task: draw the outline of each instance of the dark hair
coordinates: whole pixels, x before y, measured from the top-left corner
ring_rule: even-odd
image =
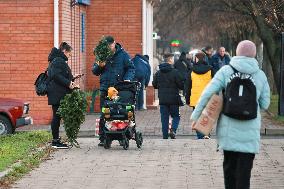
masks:
[[[108,43],[109,44],[115,43],[114,42],[114,38],[111,36],[105,36],[104,38]]]
[[[200,61],[204,61],[205,59],[205,55],[202,51],[198,51],[195,55],[195,57],[199,59]]]
[[[165,61],[167,61],[171,58],[174,57],[174,54],[170,53],[166,53],[166,55],[165,53],[163,57]]]
[[[204,50],[207,51],[213,48],[213,47],[209,45],[205,47]]]
[[[74,49],[66,42],[62,42],[60,45],[59,49],[62,51],[65,50],[68,52],[72,51]]]

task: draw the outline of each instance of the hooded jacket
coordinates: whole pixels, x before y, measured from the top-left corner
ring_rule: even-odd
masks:
[[[139,54],[136,54],[134,58],[132,60],[135,67],[135,80],[139,81],[140,82],[145,82],[141,84],[144,85],[147,87],[149,83],[151,74],[151,68],[149,62],[149,60],[143,56]]]
[[[174,66],[175,70],[176,68],[185,80],[190,70],[190,63],[186,58],[186,54],[184,54],[182,53],[179,59],[175,62]]]
[[[187,103],[188,104],[193,107],[195,107],[202,92],[206,86],[210,81],[212,77],[212,67],[208,65],[204,60],[204,62],[200,61],[200,62],[194,64],[191,71],[189,72],[185,87],[186,95],[185,94]]]
[[[268,109],[270,102],[270,90],[266,75],[264,73],[259,67],[256,59],[242,56],[236,56],[231,59],[230,64],[236,69],[240,72],[252,75],[255,82],[257,92],[257,96],[258,108],[257,118],[250,120],[239,120],[228,117],[221,113],[217,126],[217,137],[219,149],[230,151],[248,153],[258,153],[260,145],[260,140],[261,118],[260,109]],[[221,68],[216,74],[209,84],[203,92],[199,102],[191,116],[191,119],[196,121],[200,116],[203,109],[204,109],[210,98],[214,93],[217,93],[225,89],[229,81],[230,76],[234,73],[230,66],[226,65]]]
[[[155,89],[158,89],[158,93],[159,103],[161,105],[181,105],[180,102],[179,98],[180,98],[179,94],[179,90],[183,90],[184,83],[184,79],[182,77],[178,72],[176,69],[174,69],[172,65],[167,63],[163,63],[159,65],[159,69],[154,76],[152,84]]]
[[[106,65],[103,67],[99,67],[98,63],[94,63],[92,71],[96,76],[100,76],[100,90],[102,91],[106,91],[109,87],[113,86],[120,81],[127,80],[133,81],[135,74],[135,68],[133,62],[132,62],[130,57],[126,51],[122,48],[120,44],[116,43],[116,51],[112,57],[106,61]]]
[[[64,98],[65,95],[72,92],[72,91],[69,87],[70,84],[73,78],[73,76],[70,68],[68,64],[67,63],[68,59],[63,52],[53,49],[50,54],[49,57],[51,61],[51,62],[48,68],[48,77],[50,81],[49,81],[47,89],[48,103],[50,105],[58,105],[60,104],[60,100]]]

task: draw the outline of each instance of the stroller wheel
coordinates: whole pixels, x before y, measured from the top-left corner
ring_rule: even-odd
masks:
[[[135,137],[136,143],[138,148],[141,148],[143,141],[143,137],[141,132],[137,131],[135,135]]]
[[[127,138],[123,140],[123,147],[126,151],[129,147],[129,139]]]
[[[104,147],[105,149],[109,149],[111,146],[111,142],[112,142],[109,138],[105,138],[104,143]]]

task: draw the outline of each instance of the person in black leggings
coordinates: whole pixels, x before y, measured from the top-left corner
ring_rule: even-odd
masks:
[[[52,143],[52,147],[59,149],[65,149],[69,147],[60,141],[59,132],[60,123],[61,117],[57,113],[60,104],[60,100],[63,99],[66,94],[71,93],[74,87],[78,87],[74,82],[73,76],[70,68],[67,62],[71,56],[72,48],[69,44],[63,41],[58,49],[54,47],[49,55],[48,59],[50,63],[48,69],[48,75],[49,81],[47,89],[48,104],[52,106],[53,116],[51,124],[52,134],[53,138]]]

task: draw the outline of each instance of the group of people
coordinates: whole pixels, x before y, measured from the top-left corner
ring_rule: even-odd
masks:
[[[153,84],[154,88],[158,89],[158,94],[160,106],[161,119],[163,135],[164,140],[170,137],[174,140],[180,119],[179,106],[183,105],[180,93],[184,96],[187,104],[194,109],[197,104],[202,92],[207,85],[220,68],[230,63],[230,56],[225,51],[225,47],[220,47],[216,53],[217,54],[212,55],[213,49],[210,45],[198,51],[194,56],[189,56],[184,52],[182,52],[178,60],[174,63],[174,54],[169,53],[164,55],[164,61],[159,66],[159,71],[154,76]],[[198,139],[209,139],[211,136],[204,136],[201,132],[196,131]],[[169,114],[172,118],[172,126],[169,133]]]
[[[254,80],[256,91],[257,115],[255,119],[245,121],[231,118],[221,113],[217,126],[217,133],[218,149],[225,151],[223,165],[225,188],[229,189],[233,188],[242,189],[250,188],[250,178],[255,154],[259,153],[261,120],[260,109],[267,109],[270,102],[270,91],[267,79],[264,73],[259,67],[256,58],[256,45],[252,42],[247,40],[239,43],[236,52],[236,56],[231,59],[225,52],[225,47],[220,47],[217,53],[212,56],[212,47],[207,47],[197,52],[194,57],[193,61],[188,61],[184,52],[178,61],[174,63],[174,55],[169,53],[164,55],[164,61],[159,65],[159,69],[154,75],[152,84],[158,91],[158,96],[160,105],[163,139],[176,138],[176,133],[180,120],[179,107],[184,105],[181,95],[186,95],[186,103],[193,108],[193,112],[191,116],[193,130],[204,108],[212,95],[218,93],[226,88],[231,76],[236,71],[243,73],[250,74]],[[119,43],[116,43],[113,37],[107,35],[106,39],[113,54],[112,57],[105,62],[95,62],[93,66],[92,70],[95,75],[100,76],[100,101],[102,106],[107,96],[112,100],[118,98],[116,89],[112,87],[120,81],[132,81],[136,79],[142,83],[141,91],[149,84],[150,68],[147,56],[137,55],[132,59]],[[73,76],[70,68],[67,63],[68,59],[71,55],[72,47],[63,41],[59,48],[53,48],[48,58],[50,63],[48,69],[48,76],[51,80],[48,86],[48,104],[52,105],[53,117],[51,124],[53,138],[52,142],[52,146],[56,148],[68,148],[66,144],[62,143],[59,136],[60,116],[56,113],[58,109],[61,99],[73,89],[79,86],[73,81],[76,77]],[[99,139],[100,141],[99,146],[103,146],[104,135],[102,127],[103,125],[101,118],[100,124]],[[135,68],[142,65],[146,70],[144,74],[138,71],[136,77]],[[169,121],[170,115],[172,118],[172,126],[169,133]],[[198,138],[206,138],[202,134],[197,132]],[[141,103],[138,107],[138,109],[142,109]]]
[[[92,69],[94,75],[100,76],[100,107],[102,108],[106,98],[110,97],[110,94],[115,93],[115,88],[111,88],[120,81],[138,81],[141,85],[137,94],[136,110],[144,110],[144,90],[148,85],[150,80],[151,72],[148,55],[144,55],[136,54],[134,58],[131,59],[130,55],[125,51],[119,43],[116,43],[112,36],[106,36],[104,39],[106,40],[113,55],[106,62],[95,62]],[[52,106],[53,116],[51,126],[53,138],[52,143],[52,147],[59,149],[65,149],[69,147],[66,144],[61,142],[59,135],[60,120],[61,119],[57,112],[60,102],[66,94],[71,93],[73,88],[79,88],[79,85],[74,81],[81,74],[73,76],[70,68],[67,63],[72,54],[72,48],[67,42],[62,42],[59,48],[53,47],[48,57],[49,65],[47,70],[49,81],[47,90],[48,104]],[[103,128],[103,120],[101,116],[100,123],[100,130],[99,128],[100,141],[99,146],[103,146],[104,137]],[[112,94],[110,98],[114,98]]]
[[[164,54],[165,62],[159,65],[160,70],[154,75],[153,86],[158,89],[158,94],[160,102],[160,108],[163,136],[164,139],[168,139],[168,137],[175,138],[177,128],[180,120],[179,109],[181,103],[179,90],[184,90],[187,97],[187,103],[193,108],[193,112],[191,116],[192,124],[192,129],[196,131],[196,123],[209,100],[213,94],[217,94],[225,90],[229,82],[233,79],[232,76],[237,72],[251,76],[256,93],[255,96],[256,106],[256,117],[249,120],[241,120],[227,116],[222,111],[217,123],[217,132],[218,150],[223,150],[224,154],[223,168],[225,188],[230,189],[234,188],[239,189],[250,189],[250,180],[255,154],[259,153],[260,143],[260,138],[261,118],[260,109],[267,109],[270,103],[270,90],[266,76],[260,68],[256,59],[256,47],[253,42],[246,40],[239,43],[236,50],[236,56],[230,60],[229,56],[225,54],[225,49],[220,47],[218,53],[212,56],[212,47],[207,47],[195,55],[195,59],[192,64],[186,63],[185,56],[181,56],[180,60],[174,64],[174,54]],[[172,126],[169,136],[168,134],[169,116],[172,116]],[[240,96],[244,94],[243,88],[246,86],[240,85],[237,92]],[[202,134],[197,132],[198,138],[205,138]]]

